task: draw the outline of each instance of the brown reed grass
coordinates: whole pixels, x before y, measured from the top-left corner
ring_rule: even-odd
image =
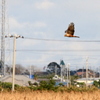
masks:
[[[100,100],[100,91],[98,90],[99,91],[89,92],[60,92],[46,91],[40,91],[26,92],[12,92],[14,93],[10,92],[1,92],[0,95],[0,100]]]

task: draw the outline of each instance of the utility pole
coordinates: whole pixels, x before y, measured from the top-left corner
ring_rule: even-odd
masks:
[[[69,71],[70,64],[67,64],[67,68],[66,66],[67,72],[67,88],[69,86],[70,76],[70,69]]]
[[[16,56],[16,39],[19,38],[23,38],[25,37],[21,36],[14,34],[16,35],[11,35],[5,36],[5,38],[10,37],[12,38],[13,36],[13,60],[12,65],[13,63],[13,68],[12,81],[12,91],[14,91],[15,79],[15,68]]]
[[[68,86],[68,63],[67,65],[67,88]]]
[[[95,78],[95,69],[94,71],[94,80]]]
[[[60,80],[62,83],[62,65],[60,65],[61,69],[61,80]]]
[[[0,73],[4,75],[4,71],[5,61],[5,0],[2,0],[2,15],[1,28],[1,64]]]
[[[68,64],[68,70],[69,82],[70,86],[71,85],[71,81],[70,72],[70,64]]]
[[[82,79],[83,77],[84,71],[84,67],[83,65],[82,72]]]
[[[99,80],[100,78],[100,65],[99,67]]]
[[[88,56],[86,59],[86,88],[88,85]]]
[[[14,42],[13,47],[13,70],[12,83],[12,91],[14,91],[14,87],[15,81],[14,82],[15,76],[15,67],[16,55],[16,37],[14,35],[14,37],[13,44]]]
[[[31,73],[32,66],[30,66],[30,77],[31,79],[32,71]]]
[[[55,75],[57,75],[57,66],[55,64]]]

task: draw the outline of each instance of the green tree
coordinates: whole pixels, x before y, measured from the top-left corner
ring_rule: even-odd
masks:
[[[41,81],[40,83],[40,87],[38,88],[49,90],[53,90],[55,87],[55,81],[54,80],[51,80],[47,81]]]

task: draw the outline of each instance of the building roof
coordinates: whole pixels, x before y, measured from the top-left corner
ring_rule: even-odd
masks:
[[[62,59],[60,62],[60,65],[65,65],[64,61]]]
[[[79,72],[75,73],[78,75],[82,75],[86,72]]]
[[[53,65],[53,67],[58,66],[56,67],[60,68],[59,64],[56,63],[56,62],[52,62],[48,64],[48,67],[52,67]]]
[[[28,86],[28,84],[29,86],[28,81],[31,81],[33,83],[38,81],[31,79],[26,75],[15,75],[15,84],[17,84],[21,86]],[[1,78],[1,81],[4,82],[11,82],[12,84],[12,76],[10,75],[6,76],[5,76]]]

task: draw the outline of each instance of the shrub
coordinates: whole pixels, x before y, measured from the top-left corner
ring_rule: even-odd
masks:
[[[43,89],[47,88],[48,83],[45,81],[40,81],[40,87],[45,88]]]
[[[2,82],[2,88],[6,89],[10,89],[10,91],[12,87],[12,83],[8,82]]]
[[[12,88],[12,83],[8,82],[0,82],[0,86],[2,89],[11,90]],[[15,86],[15,90],[19,88],[20,86],[16,84],[13,86]]]
[[[94,81],[93,84],[94,86],[100,88],[100,80],[98,81]]]
[[[36,82],[34,83],[33,84],[33,85],[38,86],[38,83]]]
[[[33,86],[32,85],[31,81],[28,81],[29,86]]]
[[[64,84],[63,83],[59,83],[59,86],[64,86]]]
[[[42,81],[40,82],[40,86],[37,88],[40,90],[54,90],[58,88],[56,87],[55,86],[55,81],[51,79],[48,81]]]

